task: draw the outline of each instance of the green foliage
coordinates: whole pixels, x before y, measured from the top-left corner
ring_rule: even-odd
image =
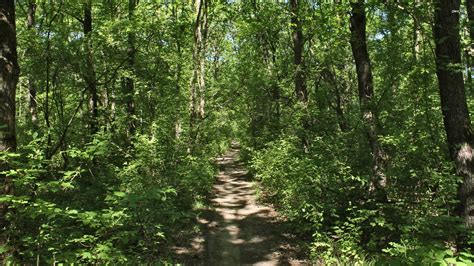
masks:
[[[140,1],[135,10],[128,10],[128,1],[92,1],[92,32],[84,36],[83,5],[67,1],[37,1],[35,26],[26,27],[30,1],[16,1],[18,52],[21,69],[17,97],[17,152],[0,152],[2,175],[13,180],[14,195],[0,195],[0,202],[9,204],[8,227],[2,236],[8,243],[0,248],[0,254],[12,254],[9,262],[16,264],[101,264],[166,263],[168,246],[174,243],[176,235],[190,227],[211,189],[216,170],[212,160],[229,147],[231,139],[238,139],[242,147],[240,155],[260,185],[261,197],[272,202],[305,236],[311,236],[309,248],[313,260],[324,264],[394,265],[417,264],[472,265],[471,249],[453,251],[461,241],[471,245],[470,234],[454,214],[457,206],[457,189],[460,182],[448,157],[435,71],[435,58],[432,28],[433,4],[428,1],[367,1],[367,44],[373,70],[374,94],[371,105],[377,118],[378,138],[386,154],[387,202],[377,201],[370,192],[372,153],[361,117],[356,74],[350,46],[349,2],[334,4],[300,2],[299,19],[302,23],[304,84],[309,93],[309,102],[298,102],[295,92],[291,13],[287,2],[255,1],[208,1],[202,50],[197,48],[195,32],[197,17],[194,5],[180,1]],[[93,99],[88,76],[92,69],[98,97],[98,113],[95,121],[89,102]],[[203,67],[204,89],[192,91],[197,69]],[[203,117],[195,118],[189,105],[196,102],[205,105]],[[466,18],[462,15],[463,48],[470,49]],[[473,96],[472,79],[466,70],[468,95]],[[459,69],[473,60],[466,51]],[[133,80],[133,92],[126,91],[125,80]],[[306,151],[300,139],[304,135],[310,141]],[[91,134],[91,122],[98,124],[98,133]],[[197,53],[202,53],[202,65],[196,62]],[[474,106],[474,97],[468,97],[468,107]],[[136,130],[130,130],[131,121],[136,124]]]
[[[92,32],[84,36],[83,4],[37,2],[34,25],[28,29],[25,25],[31,2],[20,2],[16,5],[19,60],[22,67],[17,98],[18,153],[2,152],[0,160],[12,167],[3,173],[12,178],[15,188],[14,195],[1,195],[0,201],[9,205],[8,221],[11,225],[1,236],[10,241],[1,250],[13,254],[9,261],[18,264],[34,264],[80,263],[93,264],[161,262],[167,259],[170,246],[181,232],[188,229],[198,213],[196,206],[204,202],[211,189],[215,175],[214,156],[227,150],[236,125],[227,122],[232,112],[233,103],[225,99],[230,88],[223,85],[229,79],[227,75],[216,75],[228,65],[218,62],[206,63],[206,117],[191,126],[188,100],[190,96],[189,83],[193,74],[193,29],[196,15],[193,6],[185,3],[157,3],[139,2],[130,18],[128,3],[92,1]],[[213,18],[210,23],[214,29],[208,37],[209,58],[216,58],[231,51],[230,40],[222,38],[228,25],[227,4],[214,3],[210,9]],[[92,112],[88,103],[92,98],[89,76],[92,69],[98,96],[97,134],[91,134]],[[133,80],[132,96],[124,90],[125,78]],[[135,51],[132,67],[128,56],[131,43]],[[129,126],[131,121],[136,122],[136,132],[130,132]],[[134,110],[132,115],[127,102],[131,98]],[[33,87],[37,96],[32,100],[30,93]],[[36,102],[36,109],[31,107],[31,101]],[[190,129],[196,127],[197,136]],[[189,146],[194,138],[192,152]],[[35,113],[37,118],[36,123],[32,118]]]
[[[247,131],[240,134],[243,145],[241,157],[247,162],[260,186],[261,197],[270,201],[306,235],[312,235],[310,253],[315,261],[330,264],[429,264],[470,263],[471,249],[448,252],[467,239],[469,234],[455,214],[458,203],[457,191],[460,181],[448,156],[435,72],[435,58],[432,52],[432,4],[422,2],[382,4],[368,1],[367,6],[367,43],[373,69],[374,91],[373,108],[377,114],[378,139],[386,154],[387,202],[377,200],[370,194],[370,182],[372,158],[370,144],[361,121],[355,69],[349,44],[350,33],[347,14],[350,5],[302,4],[300,18],[303,22],[303,35],[305,39],[305,80],[310,96],[306,111],[294,96],[291,41],[283,36],[292,36],[290,25],[274,28],[278,21],[289,21],[288,13],[270,16],[266,13],[286,6],[256,6],[242,5],[242,10],[248,11],[238,21],[236,38],[238,50],[235,71],[241,79],[240,87],[245,90],[246,104],[241,108],[251,116],[242,119]],[[299,138],[303,130],[310,142],[309,151],[304,151]],[[305,116],[310,118],[305,129],[298,122]]]
[[[356,144],[348,145],[343,138],[332,138],[328,137],[313,139],[310,154],[301,153],[297,137],[283,137],[279,140],[268,144],[267,148],[252,153],[251,168],[262,189],[261,196],[275,203],[279,210],[295,223],[304,234],[312,234],[313,240],[310,248],[313,258],[331,263],[347,263],[351,261],[363,261],[375,255],[377,261],[385,261],[387,257],[402,264],[408,263],[435,262],[432,255],[433,250],[443,250],[450,247],[449,243],[454,243],[455,237],[466,233],[458,218],[452,217],[450,212],[456,204],[455,191],[457,181],[452,172],[450,163],[440,164],[436,161],[425,161],[421,165],[418,157],[404,157],[404,167],[400,170],[393,164],[390,173],[391,186],[388,191],[389,204],[379,204],[369,197],[367,177],[359,168],[358,159],[347,155],[355,153]],[[396,149],[402,154],[412,150],[414,146],[402,147],[402,140]],[[449,261],[455,258],[467,260],[467,258],[454,254]],[[410,171],[405,172],[405,167],[411,167]]]
[[[157,261],[157,256],[164,254],[163,245],[172,239],[172,235],[186,226],[195,215],[193,205],[209,192],[215,171],[209,158],[200,159],[191,156],[183,155],[177,164],[164,156],[165,148],[146,136],[139,136],[135,144],[134,157],[130,157],[127,152],[121,151],[111,140],[109,135],[98,135],[83,148],[73,148],[62,152],[69,156],[70,165],[65,168],[53,162],[60,159],[54,157],[52,162],[45,160],[41,148],[44,140],[35,135],[34,139],[17,154],[5,153],[16,166],[15,170],[9,170],[7,174],[15,180],[16,196],[2,196],[2,202],[7,202],[12,210],[8,218],[13,226],[7,232],[14,240],[9,244],[20,248],[14,261],[33,262],[38,259],[45,263],[71,262],[94,263],[123,263],[133,261]],[[110,162],[122,162],[116,164]]]
[[[438,246],[433,246],[429,247],[423,246],[410,246],[410,244],[404,243],[391,243],[391,247],[383,251],[396,258],[387,259],[386,263],[394,264],[395,263],[400,265],[403,264],[412,264],[435,265],[474,265],[474,255],[467,252],[462,252],[454,253],[452,249],[448,249]]]

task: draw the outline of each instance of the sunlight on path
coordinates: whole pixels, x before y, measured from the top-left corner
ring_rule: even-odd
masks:
[[[237,160],[238,154],[238,149],[231,149],[227,154],[217,159],[217,163],[221,170],[218,175],[214,188],[214,196],[212,200],[212,208],[198,221],[205,227],[203,265],[302,265],[303,263],[292,258],[296,252],[290,243],[294,242],[292,234],[285,234],[283,226],[275,211],[269,207],[256,205],[255,193],[252,184],[248,179],[247,172]]]

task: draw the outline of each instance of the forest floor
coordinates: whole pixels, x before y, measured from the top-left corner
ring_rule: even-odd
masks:
[[[216,162],[220,169],[213,191],[209,208],[205,209],[198,221],[202,229],[201,233],[185,244],[174,248],[174,252],[178,261],[193,265],[303,265],[308,264],[300,258],[305,256],[297,237],[292,233],[289,224],[270,206],[265,206],[258,203],[254,186],[245,168],[238,160],[239,149],[234,147],[224,155],[218,158]]]

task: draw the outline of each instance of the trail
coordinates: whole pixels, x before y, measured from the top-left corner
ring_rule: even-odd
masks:
[[[189,245],[194,249],[193,260],[186,259],[186,264],[215,265],[305,265],[303,261],[295,259],[300,252],[295,243],[295,236],[290,233],[285,223],[271,207],[259,205],[256,201],[256,192],[243,165],[238,162],[238,149],[232,148],[228,153],[216,160],[220,170],[214,188],[211,206],[198,221],[204,229],[203,235],[194,239]],[[181,249],[179,253],[188,253],[186,257],[190,257],[189,250]]]

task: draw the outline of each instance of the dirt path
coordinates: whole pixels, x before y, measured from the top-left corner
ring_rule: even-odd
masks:
[[[298,251],[294,244],[295,240],[293,235],[287,232],[287,227],[272,208],[267,206],[262,206],[256,203],[255,191],[252,183],[248,178],[247,172],[237,159],[238,155],[238,149],[231,149],[227,154],[217,159],[220,170],[214,188],[214,196],[211,200],[212,206],[199,220],[204,229],[203,236],[198,237],[188,244],[195,249],[193,262],[186,264],[219,265],[301,265],[306,264],[296,259]]]

